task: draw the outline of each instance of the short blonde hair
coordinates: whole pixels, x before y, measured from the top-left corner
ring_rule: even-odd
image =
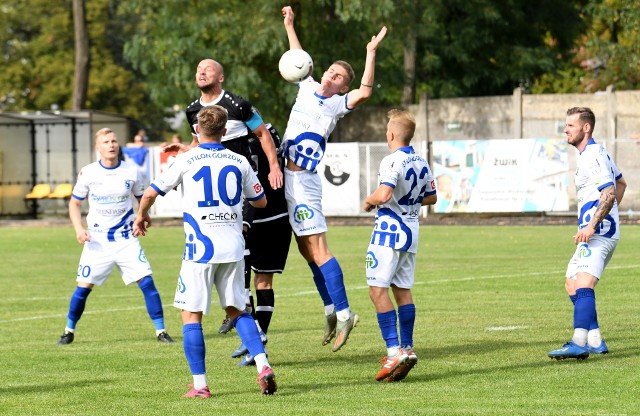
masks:
[[[416,121],[413,115],[408,110],[392,109],[387,114],[390,123],[397,135],[398,139],[407,144],[411,141],[415,133]]]
[[[224,131],[228,117],[226,109],[217,105],[213,105],[202,108],[198,113],[197,117],[200,134],[210,138],[220,138]]]
[[[95,133],[95,140],[96,142],[101,138],[105,136],[110,134],[114,134],[115,136],[115,132],[112,129],[108,128],[102,128]]]
[[[348,62],[340,60],[338,60],[333,63],[333,64],[341,66],[347,73],[348,79],[346,85],[348,85],[352,82],[355,77],[355,73],[352,67]]]

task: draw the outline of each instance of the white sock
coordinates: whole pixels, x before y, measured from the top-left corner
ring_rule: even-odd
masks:
[[[262,354],[259,354],[254,357],[258,373],[260,373],[262,370],[264,366],[270,367],[265,353],[260,353]]]
[[[337,318],[340,321],[346,321],[349,319],[350,315],[350,310],[351,309],[347,308],[336,312]]]
[[[387,355],[388,357],[392,357],[396,356],[399,352],[400,347],[399,346],[396,346],[392,347],[388,347],[387,350]]]
[[[599,328],[595,328],[597,329],[589,330],[588,333],[587,341],[588,339],[588,344],[593,347],[598,347],[600,346],[602,342],[602,338],[601,333]]]
[[[156,329],[156,336],[160,335],[161,333],[167,331],[164,329]]]
[[[327,316],[335,312],[335,308],[334,304],[329,304],[331,305],[324,306],[325,311],[325,315]]]
[[[193,375],[193,383],[194,389],[199,390],[207,386],[208,386],[207,383],[206,374],[199,374],[197,375]]]
[[[574,330],[574,334],[572,340],[574,343],[582,347],[586,345],[587,341],[588,331],[587,329],[579,328],[575,328]]]
[[[65,333],[74,333],[75,331],[75,329],[72,329],[68,327],[65,327]]]

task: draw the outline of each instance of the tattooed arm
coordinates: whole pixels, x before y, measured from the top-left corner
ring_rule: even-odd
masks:
[[[596,211],[593,215],[588,225],[578,231],[578,233],[573,237],[575,244],[582,242],[588,242],[590,238],[595,232],[603,220],[608,214],[612,208],[616,200],[616,190],[613,184],[600,191],[600,199]]]

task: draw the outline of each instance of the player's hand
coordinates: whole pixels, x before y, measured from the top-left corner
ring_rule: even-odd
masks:
[[[146,233],[151,226],[151,219],[149,215],[141,216],[140,215],[134,220],[133,229],[133,235],[137,237],[146,235]]]
[[[284,18],[284,25],[287,26],[291,26],[293,25],[294,17],[294,13],[291,7],[289,6],[285,6],[287,7],[282,8],[282,14]]]
[[[268,176],[269,183],[272,189],[275,190],[281,188],[283,185],[283,176],[282,172],[279,167],[279,165],[276,165],[276,167],[270,169],[270,172]]]
[[[365,201],[363,204],[363,210],[366,212],[370,212],[377,207],[375,206],[377,205],[373,205]]]
[[[387,27],[383,26],[378,35],[372,37],[371,41],[367,44],[366,48],[368,52],[375,52],[378,46],[384,38],[387,32]]]
[[[591,236],[595,234],[595,230],[591,225],[587,225],[587,226],[579,230],[573,237],[574,243],[577,245],[581,243],[588,243],[588,242],[591,237]]]
[[[180,143],[165,143],[161,145],[161,150],[164,152],[176,152],[181,153],[186,152],[190,148],[184,144]]]
[[[88,231],[84,230],[82,230],[76,233],[76,235],[77,240],[80,244],[84,244],[85,242],[89,242],[91,239],[91,237]]]

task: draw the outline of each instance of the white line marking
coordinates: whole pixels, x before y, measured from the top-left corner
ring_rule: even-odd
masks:
[[[556,271],[520,273],[480,276],[474,276],[458,278],[423,281],[415,282],[414,285],[436,284],[482,280],[506,278],[548,275],[563,276],[564,271]],[[59,314],[0,320],[0,324],[32,320],[66,317],[66,314]],[[145,305],[125,308],[96,310],[85,311],[84,314],[96,314],[132,310],[144,309]],[[314,290],[308,290],[290,294],[276,295],[275,298],[283,298],[313,295],[318,292]],[[624,266],[609,266],[605,270],[635,269],[640,268],[640,265],[628,265]],[[24,300],[42,300],[61,299],[64,297],[32,297]],[[368,289],[368,285],[349,287],[349,290],[359,290]],[[171,304],[162,306],[166,308],[174,306]],[[110,295],[121,297],[123,295]],[[68,297],[63,298],[68,300]]]
[[[528,328],[528,326],[514,325],[512,326],[494,326],[485,328],[485,330],[490,331],[509,331]]]

